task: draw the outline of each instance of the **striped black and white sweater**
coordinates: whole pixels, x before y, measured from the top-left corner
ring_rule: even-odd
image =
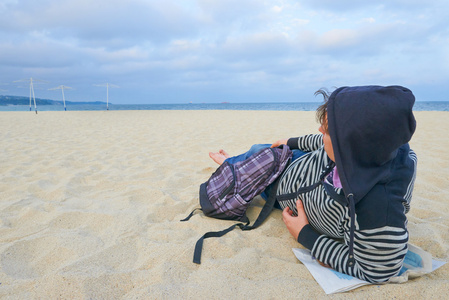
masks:
[[[398,274],[402,266],[404,257],[407,251],[408,234],[406,214],[409,208],[416,171],[416,155],[407,145],[403,145],[399,151],[394,166],[402,169],[406,168],[409,172],[400,172],[375,185],[370,192],[355,205],[355,224],[353,250],[355,261],[353,266],[348,265],[350,234],[350,207],[342,201],[338,201],[339,196],[344,197],[344,190],[332,186],[333,193],[329,193],[322,184],[311,191],[299,195],[295,194],[299,188],[312,185],[320,180],[324,171],[333,167],[334,163],[329,158],[324,150],[321,133],[290,139],[288,145],[294,149],[299,149],[308,153],[291,163],[281,177],[277,191],[278,201],[282,208],[289,207],[296,213],[296,201],[301,198],[310,225],[304,227],[297,239],[302,245],[311,250],[312,255],[321,262],[340,272],[371,282],[383,282]]]

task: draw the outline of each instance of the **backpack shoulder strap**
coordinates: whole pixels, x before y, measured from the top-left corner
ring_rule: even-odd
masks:
[[[243,228],[243,227],[249,225],[249,220],[246,224],[240,223],[235,224],[224,230],[215,232],[208,232],[203,235],[197,242],[195,246],[193,260],[193,262],[197,264],[201,264],[201,257],[204,239],[212,237],[219,237],[223,236],[237,227]]]
[[[251,230],[256,228],[262,224],[272,211],[274,204],[276,200],[276,196],[277,186],[279,182],[279,179],[277,179],[270,190],[267,200],[258,217],[253,225],[249,225],[249,221],[245,214],[244,218],[246,219],[242,220],[247,224],[242,223],[238,223],[233,225],[228,228],[221,231],[213,232],[208,232],[203,235],[197,242],[195,246],[193,260],[194,263],[201,264],[201,258],[202,250],[204,239],[212,237],[220,237],[224,235],[238,227],[242,230]]]
[[[276,201],[276,195],[277,189],[279,182],[279,178],[273,183],[273,187],[270,189],[268,197],[264,206],[259,214],[259,215],[255,222],[251,225],[247,225],[240,229],[245,230],[251,230],[256,228],[261,225],[270,214],[272,212],[274,205]]]
[[[202,212],[202,208],[199,207],[199,208],[192,209],[194,210],[185,218],[179,221],[184,222],[190,220],[190,219],[194,214],[197,210],[201,210]]]

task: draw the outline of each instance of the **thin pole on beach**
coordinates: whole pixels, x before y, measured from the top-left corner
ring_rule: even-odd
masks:
[[[107,100],[106,98],[107,106],[107,110],[109,110],[109,104],[108,97],[109,93],[108,90],[109,92],[109,87],[115,88],[119,88],[119,86],[113,84],[107,83],[103,84],[94,84],[94,86],[105,87],[107,88]]]
[[[33,84],[33,80],[34,79],[30,78],[30,112],[31,110],[31,90],[32,92],[34,103],[35,112],[37,115],[37,108],[35,98],[34,88]]]
[[[25,79],[14,81],[15,82],[22,82],[26,81],[27,83],[29,80],[30,84],[30,112],[31,110],[31,100],[33,97],[35,112],[37,115],[37,107],[35,98],[34,87],[34,83],[36,83],[40,82],[45,83],[45,81],[36,79],[33,79],[31,76],[30,79]]]
[[[66,106],[64,92],[64,87],[61,88],[63,99],[64,109],[66,112]]]
[[[31,110],[31,104],[32,90],[32,80],[31,78],[30,85],[30,97],[29,95],[30,103],[30,112]]]
[[[108,95],[109,85],[110,84],[106,83],[107,91],[107,110],[109,110],[108,103]]]
[[[67,110],[66,107],[65,97],[64,93],[64,89],[72,89],[72,88],[67,86],[61,85],[59,86],[54,88],[48,89],[51,90],[55,90],[60,89],[62,90],[62,94],[63,100],[64,108],[65,112]]]

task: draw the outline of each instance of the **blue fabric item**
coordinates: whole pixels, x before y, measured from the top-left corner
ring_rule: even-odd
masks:
[[[239,155],[228,158],[224,161],[226,161],[231,164],[236,164],[234,163],[242,161],[248,158],[252,155],[263,149],[268,148],[272,145],[270,144],[255,144],[246,152]]]
[[[228,163],[234,164],[237,162],[242,161],[246,159],[252,155],[265,148],[269,148],[273,144],[255,144],[246,152],[239,155],[228,158],[224,161],[230,162]],[[293,154],[292,161],[293,161],[305,154],[307,153],[297,149],[293,149],[295,150],[292,150]]]

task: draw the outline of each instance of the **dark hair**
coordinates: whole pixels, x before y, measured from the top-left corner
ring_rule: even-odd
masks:
[[[316,113],[316,120],[322,125],[324,130],[328,133],[327,121],[326,123],[327,110],[327,106],[330,95],[329,91],[325,88],[320,89],[314,93],[315,96],[322,95],[323,97],[324,102],[317,108]]]

